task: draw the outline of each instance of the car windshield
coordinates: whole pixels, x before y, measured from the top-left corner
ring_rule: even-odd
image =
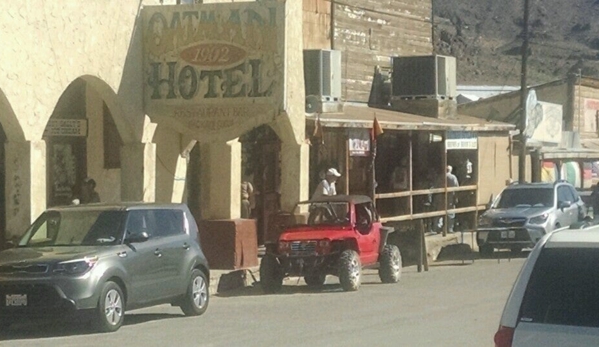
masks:
[[[549,207],[553,206],[554,199],[553,188],[520,188],[516,189],[507,189],[503,191],[499,200],[495,208],[536,207]]]
[[[296,224],[305,225],[349,225],[350,223],[349,203],[345,202],[310,202],[306,203],[301,203],[297,205],[295,210]]]
[[[40,216],[27,231],[19,243],[19,247],[62,246],[87,245],[89,246],[104,245],[112,245],[122,243],[124,231],[123,224],[125,213],[124,211],[97,211],[71,210],[69,211],[47,211]]]
[[[525,322],[592,327],[599,327],[599,301],[598,297],[599,289],[599,249],[593,248],[549,248],[542,251],[536,263],[523,299],[520,317],[520,321]]]

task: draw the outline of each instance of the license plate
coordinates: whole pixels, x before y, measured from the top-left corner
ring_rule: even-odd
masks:
[[[508,230],[510,231],[501,231],[501,238],[504,239],[510,238],[511,239],[515,238],[516,234],[517,233],[513,230]]]
[[[8,294],[5,296],[6,302],[6,306],[27,306],[27,294]]]

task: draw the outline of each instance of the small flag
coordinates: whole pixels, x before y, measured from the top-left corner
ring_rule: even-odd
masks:
[[[373,134],[375,138],[384,133],[384,132],[380,124],[379,123],[377,118],[376,115],[375,115],[373,123]]]
[[[324,143],[323,132],[323,130],[320,122],[320,118],[318,117],[316,121],[314,131],[312,137],[315,139],[317,143],[322,144]]]

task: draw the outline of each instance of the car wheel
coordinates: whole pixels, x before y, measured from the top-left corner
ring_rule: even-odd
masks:
[[[206,312],[209,302],[209,291],[208,282],[204,273],[198,269],[194,269],[191,274],[186,294],[180,306],[181,309],[186,316],[199,316]]]
[[[260,284],[262,288],[265,293],[275,293],[281,290],[283,277],[280,264],[277,258],[271,255],[265,255],[262,259],[260,266]]]
[[[339,260],[339,279],[341,286],[344,291],[357,291],[360,285],[361,279],[361,263],[357,252],[353,250],[346,250],[341,253]]]
[[[314,273],[303,277],[305,278],[304,279],[304,280],[308,286],[316,287],[321,286],[325,283],[326,279],[326,274],[322,273]]]
[[[93,323],[96,330],[102,332],[113,332],[118,330],[123,324],[125,311],[125,304],[122,290],[119,285],[112,281],[108,281],[103,286],[97,307],[95,311],[95,315]]]
[[[490,245],[485,245],[487,244],[479,246],[479,252],[481,256],[485,257],[489,257],[493,255],[494,251],[494,247]]]
[[[397,283],[400,279],[402,268],[402,261],[400,252],[398,247],[394,245],[385,245],[383,250],[380,255],[379,276],[383,283]]]

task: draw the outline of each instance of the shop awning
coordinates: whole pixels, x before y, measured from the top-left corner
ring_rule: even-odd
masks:
[[[599,149],[577,148],[553,148],[543,147],[539,149],[542,160],[569,160],[574,161],[578,160],[593,161],[599,161]]]
[[[306,114],[306,120],[314,122],[319,118],[321,126],[326,127],[349,128],[372,128],[375,116],[383,129],[396,130],[420,130],[443,131],[509,131],[515,129],[515,125],[511,124],[494,121],[489,121],[474,117],[459,115],[455,118],[449,119],[442,119],[416,115],[391,110],[374,108],[353,104],[345,104],[341,112],[323,113],[316,113]]]

